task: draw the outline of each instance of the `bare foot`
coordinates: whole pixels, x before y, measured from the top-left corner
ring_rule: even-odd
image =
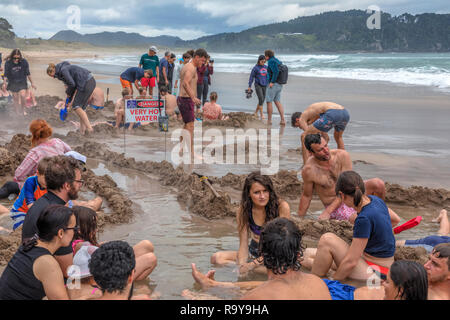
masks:
[[[434,222],[440,223],[441,220],[445,217],[447,217],[447,210],[443,209],[440,212],[439,216],[431,221]]]
[[[280,122],[280,126],[285,126],[286,124],[284,120]]]
[[[195,262],[191,264],[192,271],[192,275],[195,280],[202,288],[202,289],[206,289],[210,287],[214,286],[214,278],[215,270],[210,270],[206,275],[201,273],[196,267]]]

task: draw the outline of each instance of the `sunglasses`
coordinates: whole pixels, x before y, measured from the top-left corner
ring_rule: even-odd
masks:
[[[82,185],[80,186],[83,186],[85,182],[84,180],[73,180],[73,182],[77,182],[78,183]]]
[[[79,226],[75,226],[75,227],[70,228],[66,228],[62,229],[65,231],[70,230],[74,230],[72,231],[77,232],[81,229],[80,228]]]
[[[15,60],[19,60],[20,58],[20,56],[14,56],[13,59]]]

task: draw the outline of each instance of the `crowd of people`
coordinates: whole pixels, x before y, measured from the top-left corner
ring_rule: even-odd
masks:
[[[239,242],[238,250],[216,252],[210,257],[211,264],[218,266],[236,264],[241,276],[256,273],[267,275],[268,281],[221,282],[214,279],[215,269],[203,274],[192,264],[192,275],[204,291],[216,287],[242,290],[242,299],[387,300],[403,300],[450,299],[450,229],[447,211],[443,209],[436,220],[440,226],[438,234],[419,239],[396,241],[393,229],[402,220],[385,202],[386,190],[384,181],[378,178],[365,180],[353,169],[350,155],[344,148],[343,133],[350,119],[347,108],[332,102],[318,102],[292,115],[292,126],[303,130],[300,139],[303,158],[302,176],[303,188],[296,216],[305,217],[315,192],[324,206],[318,220],[344,220],[353,224],[353,236],[350,244],[332,232],[321,235],[316,248],[305,248],[299,228],[293,221],[289,204],[278,195],[270,176],[252,172],[245,179],[239,207],[236,213]],[[11,232],[21,232],[21,245],[8,264],[0,278],[0,299],[148,299],[148,296],[133,297],[133,285],[136,280],[146,279],[158,265],[153,245],[148,239],[131,246],[124,241],[98,242],[98,213],[103,203],[100,197],[87,201],[78,201],[87,159],[60,139],[52,137],[53,129],[44,119],[34,119],[29,126],[32,148],[16,170],[13,181],[9,181],[0,188],[0,198],[19,195],[10,209],[0,205],[0,213],[9,213],[11,217]],[[165,101],[165,114],[181,119],[190,135],[192,149],[196,108],[202,108],[205,119],[225,119],[215,91],[208,96],[214,62],[204,49],[191,50],[183,54],[177,67],[175,54],[168,51],[160,61],[153,45],[141,58],[137,67],[128,68],[120,76],[123,96],[116,101],[112,126],[132,128],[146,123],[125,123],[125,101],[134,96],[139,99],[153,98],[153,88],[158,87],[158,96]],[[80,129],[83,133],[93,131],[85,110],[87,106],[101,108],[104,102],[103,93],[98,90],[94,76],[87,70],[65,61],[58,64],[49,64],[47,75],[65,82],[67,98],[64,106],[70,108],[80,117]],[[258,60],[250,75],[248,93],[254,83],[258,99],[256,112],[263,118],[263,102],[267,102],[268,122],[272,121],[273,102],[277,106],[281,119],[280,125],[285,125],[284,111],[280,100],[284,81],[277,81],[282,71],[282,62],[276,58],[272,50],[267,50]],[[27,79],[35,90],[28,64],[17,48],[11,54],[5,65],[5,89],[11,93],[17,115],[25,114]],[[423,266],[413,261],[394,261],[395,249],[401,246],[424,247],[429,253],[429,260]],[[346,279],[367,280],[376,277],[382,286],[357,288],[344,283]],[[327,132],[333,128],[338,149],[329,150]],[[74,289],[69,282],[75,279],[84,280]],[[184,296],[196,296],[191,292],[185,292]]]

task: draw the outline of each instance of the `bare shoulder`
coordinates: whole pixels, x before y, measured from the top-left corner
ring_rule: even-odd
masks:
[[[311,156],[306,162],[301,171],[302,177],[304,181],[311,180],[314,176],[316,170],[315,169],[315,165],[313,160]]]
[[[334,150],[330,150],[331,155],[333,155],[340,159],[350,159],[350,155],[346,150],[340,149],[332,149]]]
[[[290,207],[287,201],[281,199],[279,202],[279,212],[281,217],[284,217],[289,218],[290,216]]]
[[[311,274],[303,273],[302,286],[310,288],[315,288],[308,294],[311,294],[313,299],[322,300],[326,300],[331,299],[331,298],[328,287],[322,279],[317,276],[313,274]]]

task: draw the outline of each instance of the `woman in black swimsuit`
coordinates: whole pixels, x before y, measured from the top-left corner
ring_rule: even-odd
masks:
[[[265,273],[266,271],[258,257],[259,236],[262,228],[265,223],[279,217],[290,218],[290,209],[287,202],[279,198],[274,189],[273,184],[269,176],[262,175],[257,172],[253,172],[246,178],[242,194],[241,204],[237,213],[237,220],[240,243],[238,251],[221,251],[214,254],[211,258],[211,263],[221,265],[231,263],[238,263],[240,274],[245,274],[252,270]]]

